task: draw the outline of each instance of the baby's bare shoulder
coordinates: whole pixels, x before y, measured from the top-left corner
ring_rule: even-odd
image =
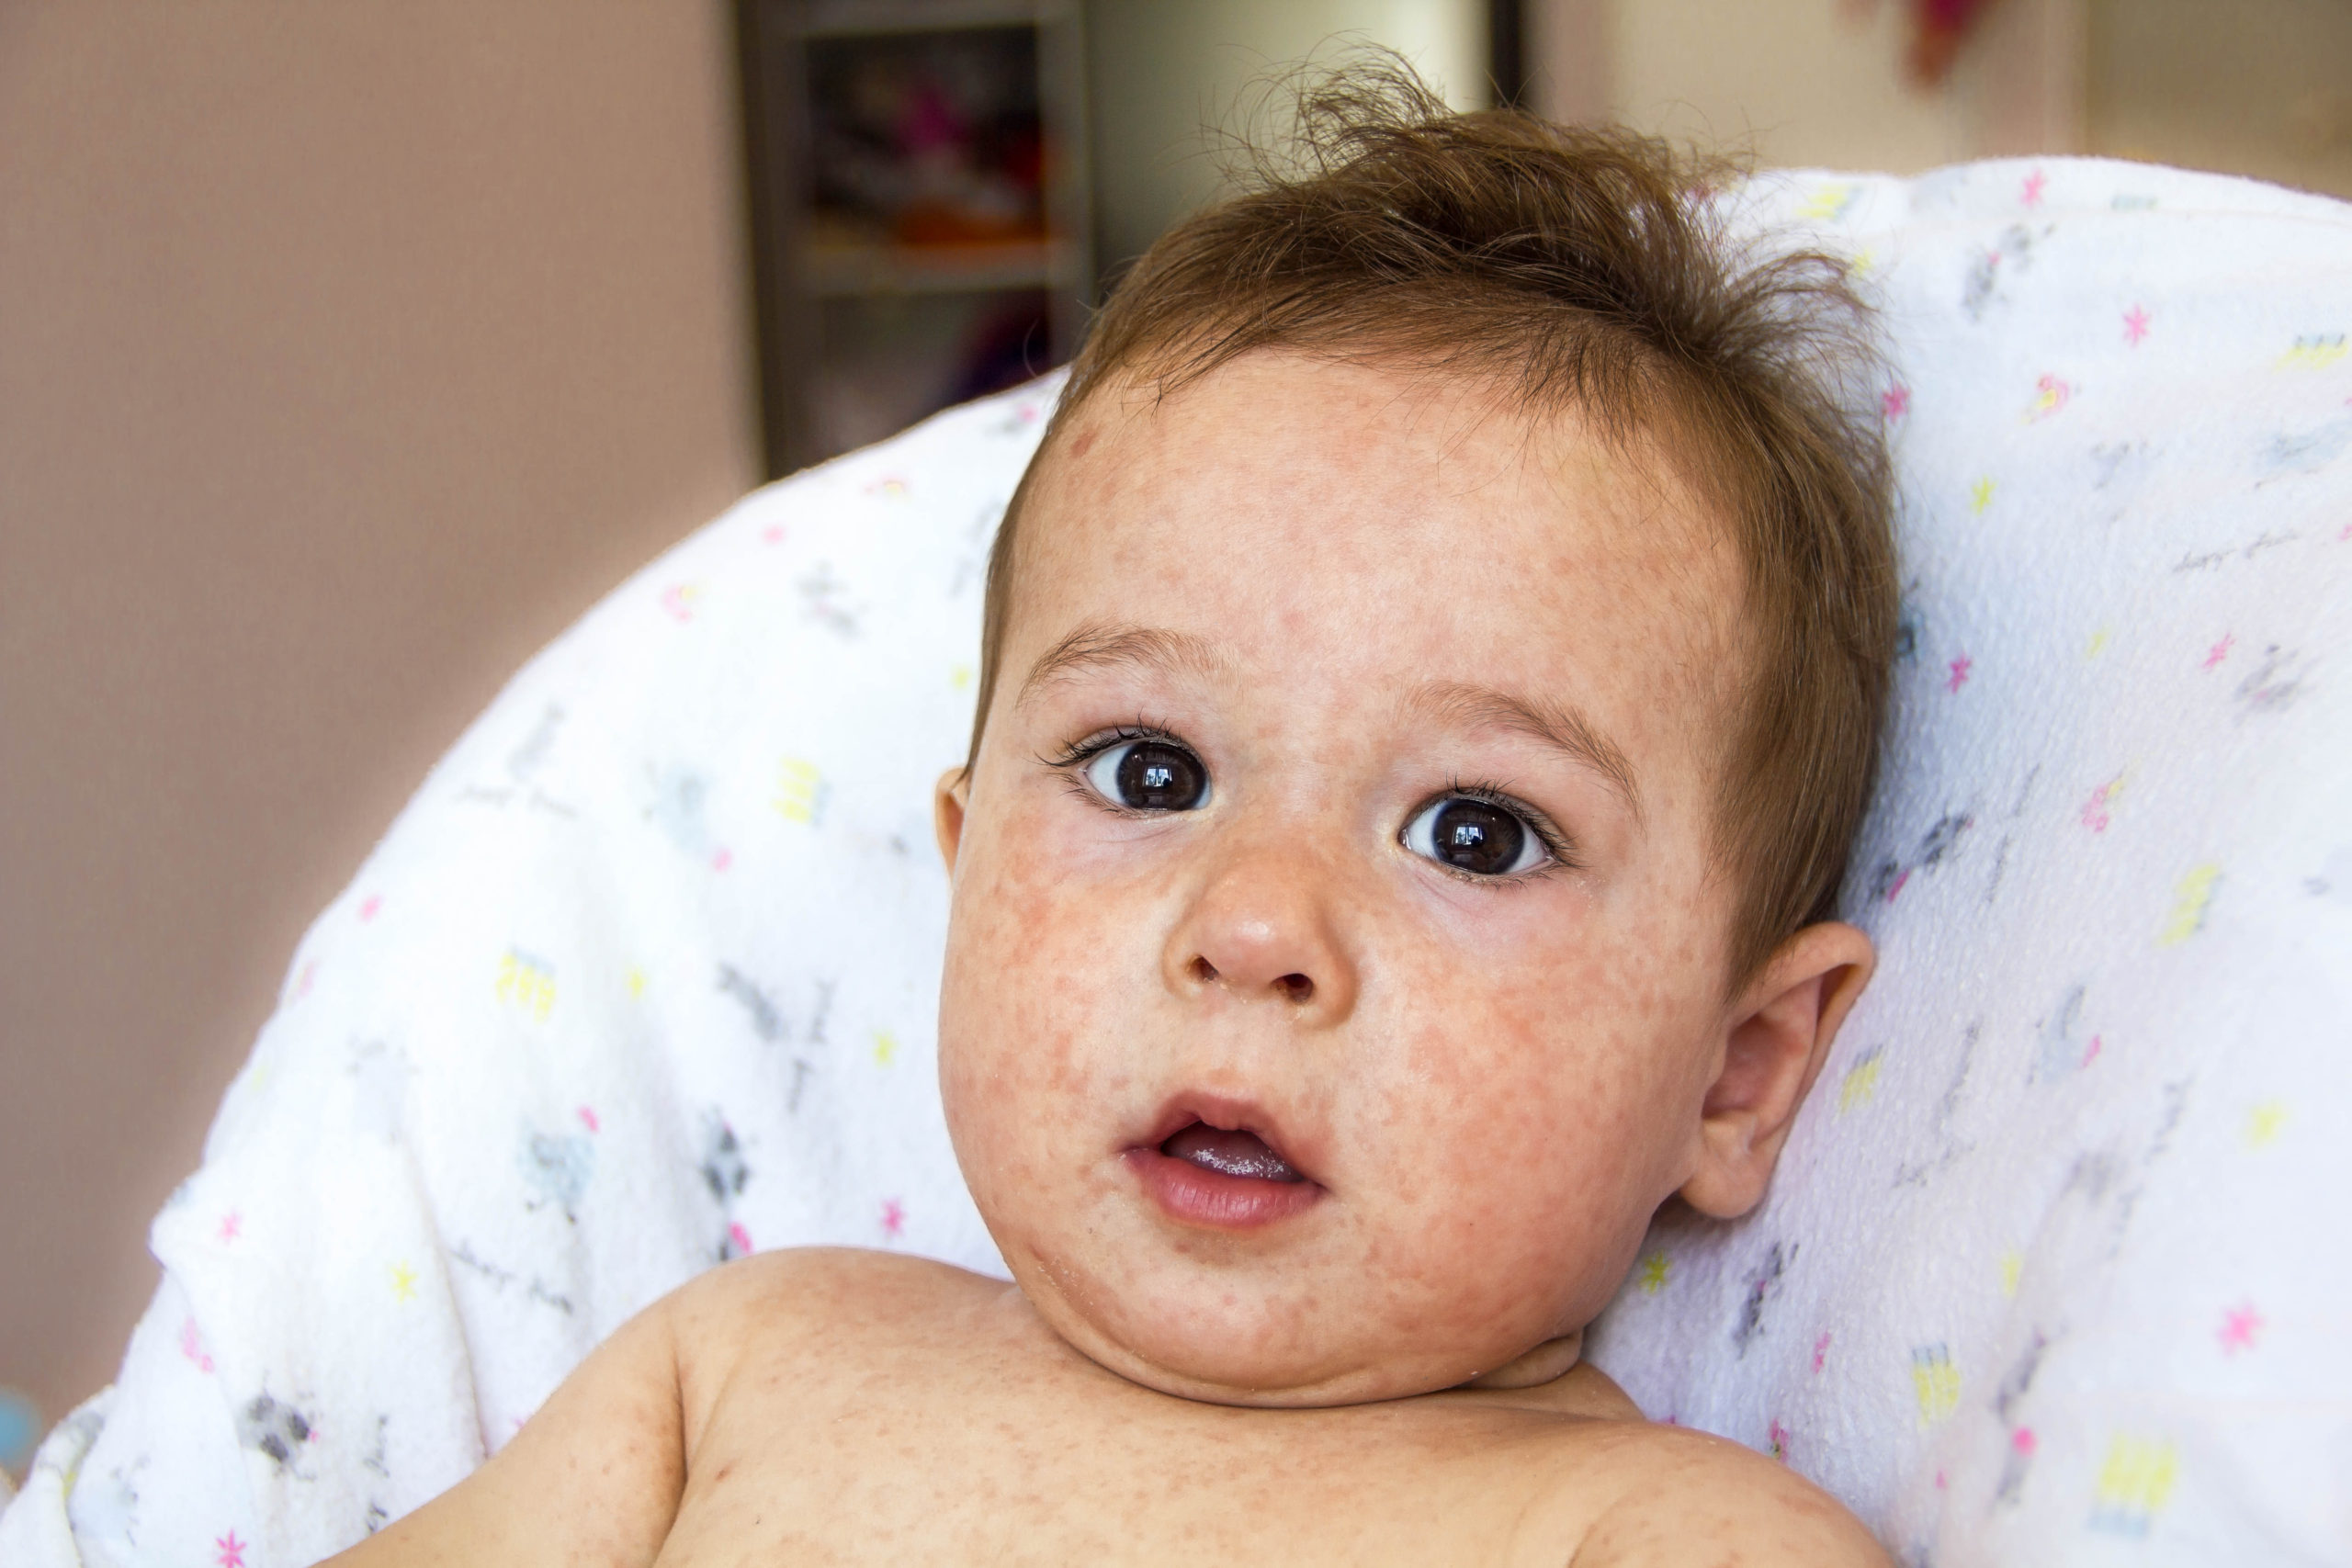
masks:
[[[681,1320],[711,1328],[750,1320],[771,1321],[780,1310],[791,1319],[820,1321],[839,1314],[868,1319],[878,1310],[928,1310],[953,1303],[978,1292],[1002,1291],[1003,1285],[954,1266],[898,1254],[850,1247],[808,1247],[758,1254],[707,1271],[679,1288],[671,1301]]]
[[[1577,1519],[1580,1543],[1573,1560],[1581,1568],[1609,1568],[1620,1564],[1801,1564],[1837,1568],[1886,1568],[1892,1561],[1854,1516],[1827,1494],[1786,1466],[1727,1440],[1676,1426],[1612,1420],[1581,1424],[1559,1435],[1552,1493],[1564,1516]],[[1531,1527],[1543,1529],[1541,1508],[1530,1513]]]
[[[754,1255],[702,1274],[680,1288],[664,1303],[677,1346],[679,1380],[690,1439],[712,1399],[748,1362],[796,1356],[820,1345],[831,1359],[854,1343],[933,1337],[950,1328],[958,1315],[1005,1292],[1005,1284],[953,1266],[896,1254],[845,1247],[801,1247]]]

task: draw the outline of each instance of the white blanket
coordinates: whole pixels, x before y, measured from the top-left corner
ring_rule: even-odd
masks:
[[[2352,1183],[2352,212],[2263,186],[2128,164],[2055,160],[1973,165],[1910,180],[1788,176],[1749,193],[1759,218],[1812,225],[1883,293],[1897,371],[1880,394],[1902,471],[1906,626],[1891,764],[1847,897],[1884,953],[1882,976],[1844,1033],[1761,1212],[1728,1227],[1665,1220],[1590,1349],[1650,1411],[1773,1450],[1849,1501],[1908,1563],[2352,1562],[2352,1261],[2337,1206]],[[926,795],[965,740],[985,547],[1053,396],[1046,384],[946,414],[894,441],[762,491],[628,582],[528,667],[445,761],[295,957],[282,1003],[152,1238],[166,1276],[114,1385],[52,1434],[0,1529],[0,1563],[300,1564],[343,1546],[447,1486],[503,1441],[598,1337],[696,1270],[745,1249],[818,1241],[889,1247],[998,1269],[946,1147],[933,1078],[934,989],[945,905]]]

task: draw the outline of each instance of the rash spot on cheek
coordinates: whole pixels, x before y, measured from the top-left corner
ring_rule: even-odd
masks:
[[[1097,1032],[1093,1021],[1099,1004],[1088,944],[1069,919],[1067,888],[1060,880],[1016,858],[1007,863],[991,859],[973,900],[977,915],[964,945],[976,982],[968,999],[978,1032],[970,1041],[997,1087],[993,1098],[1001,1106],[1008,1096],[1043,1096],[1045,1103],[1077,1101],[1092,1089],[1093,1069],[1085,1043]]]

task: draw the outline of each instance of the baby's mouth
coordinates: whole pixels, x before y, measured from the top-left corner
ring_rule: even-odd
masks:
[[[1165,1140],[1159,1146],[1160,1153],[1222,1176],[1295,1184],[1306,1179],[1274,1149],[1256,1134],[1243,1130],[1223,1130],[1196,1121]]]
[[[1175,1129],[1156,1141],[1140,1142],[1125,1150],[1125,1160],[1145,1193],[1167,1217],[1184,1226],[1235,1233],[1258,1230],[1308,1212],[1325,1193],[1318,1180],[1295,1166],[1268,1137],[1238,1125],[1219,1126],[1215,1122],[1262,1119],[1252,1108],[1237,1105],[1197,1106],[1170,1108]]]

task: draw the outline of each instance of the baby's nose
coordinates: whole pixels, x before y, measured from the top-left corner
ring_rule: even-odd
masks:
[[[1293,1003],[1303,1004],[1312,999],[1317,990],[1313,977],[1304,973],[1294,972],[1275,976],[1271,986]],[[1204,984],[1220,980],[1224,976],[1207,957],[1196,954],[1192,963],[1196,979]]]
[[[1185,994],[1221,993],[1241,1000],[1277,999],[1319,1021],[1335,1021],[1351,1008],[1355,989],[1353,970],[1331,918],[1333,906],[1312,868],[1277,857],[1237,853],[1204,887],[1171,936],[1167,966],[1172,988]]]

